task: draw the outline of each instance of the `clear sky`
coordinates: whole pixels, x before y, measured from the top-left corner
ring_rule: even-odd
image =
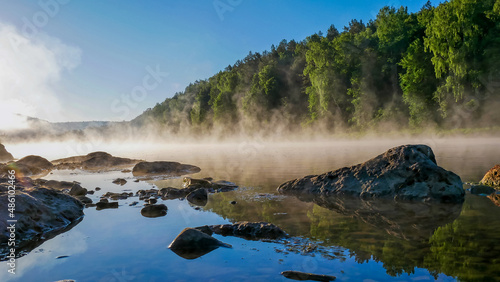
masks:
[[[3,0],[0,9],[0,115],[15,112],[52,121],[109,120],[130,120],[148,108],[183,90],[190,82],[207,78],[247,55],[249,51],[260,52],[270,49],[271,44],[277,44],[283,39],[299,41],[318,31],[325,32],[332,23],[340,30],[353,18],[360,19],[366,22],[374,17],[382,6],[408,6],[410,12],[418,11],[428,1],[424,0],[395,1],[391,0],[309,1],[287,0],[190,0],[168,1],[140,0]],[[10,123],[14,124],[15,120],[3,117],[0,126]]]

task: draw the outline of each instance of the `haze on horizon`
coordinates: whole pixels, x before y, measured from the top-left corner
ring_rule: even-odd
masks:
[[[373,1],[359,0],[347,2],[315,1],[314,3],[301,1],[230,1],[226,0],[204,1],[174,1],[169,3],[149,1],[138,3],[91,1],[84,2],[64,0],[19,1],[9,0],[3,3],[4,8],[0,12],[0,90],[2,102],[0,106],[0,129],[21,128],[25,126],[24,119],[16,114],[39,118],[52,122],[92,120],[107,120],[114,121],[131,120],[153,105],[183,90],[189,83],[206,78],[247,55],[249,51],[260,52],[279,42],[283,39],[299,41],[318,31],[326,32],[331,23],[340,28],[355,18],[365,22],[375,17],[380,7],[408,5],[409,11],[417,11],[428,1]]]

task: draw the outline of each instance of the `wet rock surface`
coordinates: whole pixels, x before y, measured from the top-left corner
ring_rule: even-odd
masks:
[[[77,156],[66,158],[54,160],[51,162],[59,169],[70,169],[97,170],[111,170],[120,169],[125,167],[129,167],[141,161],[139,160],[131,159],[112,156],[111,154],[104,152],[95,152],[82,156]]]
[[[289,279],[290,279],[302,281],[306,280],[319,281],[323,281],[327,282],[329,281],[333,281],[337,278],[335,276],[323,275],[309,273],[296,271],[284,271],[280,274]]]
[[[477,195],[483,194],[488,195],[494,193],[496,190],[492,187],[484,185],[472,185],[470,189],[471,193]]]
[[[190,193],[186,196],[186,200],[187,200],[191,203],[200,206],[204,206],[207,204],[208,200],[208,193],[206,189],[202,188],[199,188]]]
[[[145,217],[153,218],[158,217],[165,216],[167,213],[168,209],[166,205],[162,204],[150,204],[141,209],[141,214]]]
[[[140,162],[136,164],[132,170],[134,176],[162,175],[177,176],[188,174],[196,173],[202,171],[199,167],[191,165],[178,163],[179,162],[158,161],[154,162]]]
[[[186,259],[194,259],[204,255],[220,247],[226,247],[231,248],[231,245],[224,243],[201,231],[197,229],[193,228],[185,228],[171,243],[168,248],[178,255]]]
[[[212,232],[224,236],[235,236],[243,238],[249,240],[260,240],[265,239],[274,240],[288,237],[287,233],[285,232],[275,225],[270,223],[264,222],[245,222],[239,222],[232,224],[217,225],[213,225],[209,226]]]
[[[58,234],[67,230],[79,222],[83,216],[83,204],[78,200],[57,190],[45,188],[37,186],[32,186],[35,182],[29,182],[29,187],[16,182],[16,194],[15,219],[17,219],[15,225],[18,254],[21,250],[29,251],[43,242],[42,237],[46,240],[53,237]],[[0,210],[0,251],[3,255],[7,249],[7,244],[10,234],[7,228],[11,224],[6,221],[10,218],[7,208]],[[0,181],[0,206],[7,207],[9,202],[8,197],[8,179],[2,178]]]
[[[495,188],[500,190],[500,165],[496,165],[492,168],[485,174],[480,183],[484,185],[495,187]]]
[[[378,156],[361,164],[332,171],[319,175],[312,175],[286,182],[277,187],[280,193],[297,195],[304,194],[321,195],[325,196],[332,195],[354,195],[363,198],[377,198],[382,197],[403,200],[449,202],[463,202],[465,193],[459,176],[438,166],[431,148],[425,145],[406,145],[393,148]]]

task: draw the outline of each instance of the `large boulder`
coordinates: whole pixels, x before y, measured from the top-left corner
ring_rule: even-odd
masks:
[[[51,162],[44,158],[39,156],[31,155],[23,158],[15,162],[10,163],[1,167],[0,172],[3,177],[7,176],[9,170],[15,170],[17,175],[20,175],[28,177],[32,177],[34,176],[39,177],[48,174],[52,170],[54,166]]]
[[[2,144],[0,144],[0,162],[8,162],[13,160],[14,159],[11,153],[10,153],[6,150],[4,145]]]
[[[274,240],[288,237],[288,235],[281,229],[275,225],[270,223],[264,222],[249,222],[245,221],[243,222],[239,222],[232,224],[215,225],[209,226],[212,232],[224,236],[235,236],[243,238],[250,240],[261,240],[263,239]]]
[[[382,154],[364,163],[349,167],[346,167],[319,175],[312,175],[286,182],[278,186],[279,193],[301,195],[308,194],[325,196],[332,195],[355,195],[364,198],[386,197],[401,200],[450,202],[463,202],[465,194],[462,181],[459,176],[438,166],[431,148],[425,145],[406,145],[393,148]]]
[[[140,160],[131,159],[127,158],[115,157],[108,153],[104,152],[94,152],[83,156],[77,156],[66,158],[54,160],[51,162],[59,169],[70,169],[97,170],[114,170],[121,169],[126,167],[130,167],[140,161]]]
[[[8,249],[8,240],[11,232],[6,228],[12,224],[8,219],[16,219],[15,227],[17,246],[17,253],[21,253],[21,251],[29,251],[37,246],[42,242],[64,231],[78,223],[83,216],[83,204],[78,200],[57,190],[49,189],[36,186],[31,186],[34,182],[29,182],[31,187],[25,186],[16,181],[15,205],[14,218],[10,218],[10,212],[7,208],[9,203],[9,186],[8,179],[4,178],[0,180],[0,206],[5,208],[0,209],[0,254],[4,254]]]
[[[168,248],[178,255],[186,259],[194,259],[204,255],[220,247],[226,247],[231,248],[231,245],[224,243],[201,231],[197,229],[191,228],[185,228],[171,243]]]
[[[196,173],[202,171],[199,167],[191,165],[183,164],[177,162],[159,161],[153,162],[140,162],[135,165],[132,171],[134,176],[157,175],[161,175],[178,176],[188,174]]]
[[[17,161],[16,160],[16,164],[20,164],[24,165],[38,168],[44,170],[52,170],[54,166],[51,162],[44,158],[39,156],[33,155],[29,155]]]
[[[496,165],[488,171],[484,176],[481,181],[481,184],[490,186],[497,187],[499,190],[500,188],[500,165]]]

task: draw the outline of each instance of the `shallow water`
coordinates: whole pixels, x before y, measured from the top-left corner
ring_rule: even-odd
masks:
[[[365,161],[394,146],[411,143],[421,143],[431,145],[439,165],[458,174],[464,182],[478,182],[487,170],[500,161],[499,139],[428,139],[416,140],[352,141],[272,144],[258,141],[207,145],[185,144],[181,145],[163,144],[132,145],[128,144],[83,144],[59,143],[6,145],[15,156],[35,154],[51,159],[102,150],[117,156],[154,160],[170,160],[199,166],[203,170],[191,177],[210,177],[232,181],[241,186],[233,191],[210,195],[208,204],[198,210],[186,201],[176,200],[158,201],[168,206],[167,216],[147,219],[140,214],[141,205],[129,206],[137,197],[121,200],[119,209],[98,210],[94,208],[85,209],[85,218],[71,230],[45,242],[27,255],[19,259],[15,275],[8,274],[6,262],[0,263],[0,281],[55,281],[63,279],[84,281],[292,281],[281,276],[280,271],[295,270],[336,276],[338,281],[409,281],[438,279],[439,281],[500,279],[500,208],[487,198],[468,194],[462,206],[397,205],[382,201],[366,203],[347,200],[343,201],[315,202],[276,194],[276,187],[284,181],[311,174],[317,174]],[[235,222],[244,220],[272,222],[294,237],[286,242],[274,243],[244,240],[240,238],[213,235],[218,239],[233,246],[233,248],[220,248],[194,260],[185,260],[166,248],[181,230],[187,227]],[[181,186],[182,178],[134,183],[132,174],[119,172],[91,173],[79,171],[55,171],[44,178],[81,182],[82,186],[91,189],[102,187],[101,191],[89,196],[95,201],[106,192]],[[119,177],[129,180],[124,186],[112,184],[112,180]],[[56,259],[59,255],[69,257]]]

